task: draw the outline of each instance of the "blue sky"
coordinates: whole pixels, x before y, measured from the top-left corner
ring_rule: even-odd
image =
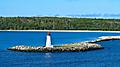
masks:
[[[63,16],[68,15],[87,14],[107,14],[105,13],[110,14],[120,14],[120,0],[0,0],[0,16],[37,16],[42,15],[42,16],[46,15],[50,16],[55,15],[61,15]]]

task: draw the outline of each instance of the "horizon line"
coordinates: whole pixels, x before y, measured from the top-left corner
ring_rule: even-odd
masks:
[[[57,16],[53,15],[54,16],[48,15],[41,16],[43,15],[37,16],[38,15],[34,16],[30,15],[32,16],[24,16],[20,15],[22,16],[19,15],[17,16],[0,16],[1,17],[54,17],[63,18],[87,18],[100,19],[120,19],[120,17],[98,17],[100,16],[96,17],[89,17],[91,16],[87,17],[88,16],[84,17],[80,16],[82,17],[77,16],[79,17],[76,16],[78,15],[74,16],[76,15],[70,16],[61,16],[63,15],[59,16],[61,15]]]

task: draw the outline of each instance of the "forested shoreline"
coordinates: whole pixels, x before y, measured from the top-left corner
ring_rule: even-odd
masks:
[[[75,18],[59,17],[0,17],[0,30],[96,30],[111,31],[120,31],[120,19],[104,19],[88,18]]]

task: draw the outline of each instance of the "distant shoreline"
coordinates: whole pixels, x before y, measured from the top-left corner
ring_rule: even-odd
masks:
[[[19,31],[17,32],[21,31],[26,32],[24,31],[28,32],[26,31],[31,32],[113,32],[120,33],[120,31],[100,31],[94,30],[96,31],[88,30],[0,30],[1,31],[9,31],[7,32],[11,31],[15,32],[13,31]]]

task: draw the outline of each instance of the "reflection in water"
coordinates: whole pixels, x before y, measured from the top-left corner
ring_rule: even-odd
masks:
[[[53,54],[49,53],[45,53],[45,57],[44,55],[45,59],[44,58],[45,63],[44,61],[46,67],[50,67],[52,62],[51,63],[52,59],[51,60],[52,56],[51,55]]]
[[[51,58],[51,56],[52,58],[51,53],[45,53],[45,58]]]

